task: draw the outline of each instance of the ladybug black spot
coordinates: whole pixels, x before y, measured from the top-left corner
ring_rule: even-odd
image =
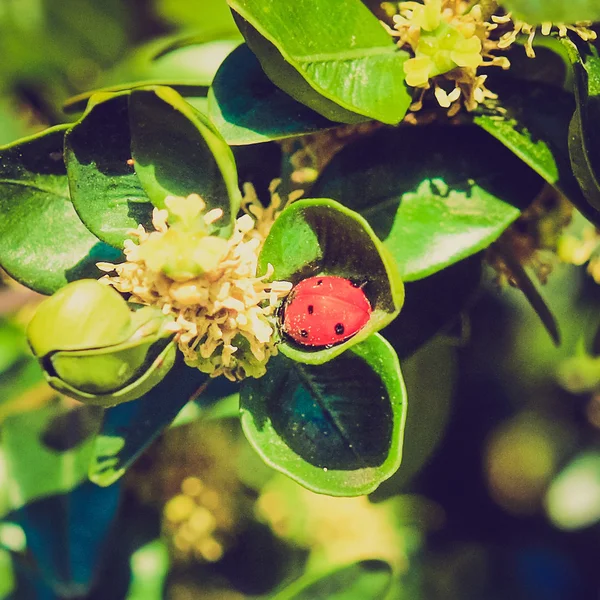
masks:
[[[308,308],[308,314],[313,314],[314,312],[314,306],[312,305],[308,305],[307,310]]]
[[[308,331],[304,329],[300,330],[300,336],[304,338],[307,338],[308,336]]]
[[[324,280],[318,280],[316,283],[316,285],[320,285],[318,286],[322,285],[323,281]]]
[[[335,332],[337,335],[341,335],[344,333],[345,329],[343,324],[341,323],[337,323],[335,326]]]

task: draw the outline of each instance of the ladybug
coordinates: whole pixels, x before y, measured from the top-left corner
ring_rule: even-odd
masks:
[[[372,310],[370,303],[361,287],[349,280],[338,276],[318,276],[304,279],[293,288],[283,304],[281,317],[283,333],[300,345],[312,347],[328,347],[342,342],[350,338],[363,328],[369,320]]]

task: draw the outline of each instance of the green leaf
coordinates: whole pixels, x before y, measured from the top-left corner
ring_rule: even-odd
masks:
[[[597,127],[600,116],[600,59],[596,51],[590,48],[583,52],[579,51],[578,47],[569,40],[564,40],[564,44],[568,51],[571,58],[574,75],[574,87],[576,108],[569,127],[569,150],[572,168],[583,193],[589,204],[594,208],[595,212],[600,211],[600,136],[597,131]]]
[[[127,402],[105,410],[100,431],[94,443],[92,458],[89,469],[89,479],[98,485],[105,487],[117,481],[141,454],[175,418],[184,405],[201,390],[206,383],[207,376],[185,365],[179,355],[174,367],[162,381],[142,397],[133,402]]]
[[[210,86],[219,67],[227,56],[241,43],[239,32],[235,39],[212,39],[195,35],[177,36],[156,40],[137,49],[122,62],[106,73],[103,79],[104,85],[124,85],[128,83],[137,86],[144,82],[148,85]]]
[[[380,335],[374,335],[324,365],[300,364],[280,355],[271,359],[267,374],[258,380],[244,380],[241,389],[241,420],[245,435],[266,463],[313,491],[336,496],[354,496],[369,493],[397,470],[401,462],[403,435],[407,401],[397,356],[389,344]]]
[[[569,157],[569,126],[575,107],[572,95],[553,86],[536,83],[526,83],[503,77],[494,79],[491,87],[498,96],[498,110],[493,113],[477,115],[473,121],[497,139],[534,170],[546,181],[561,191],[580,210],[589,218],[598,222],[600,217],[590,207],[575,178]]]
[[[172,88],[159,87],[151,90],[135,90],[131,92],[129,110],[132,144],[132,152],[135,163],[135,169],[149,197],[156,206],[164,208],[164,198],[169,195],[186,197],[193,193],[200,194],[206,203],[208,209],[221,208],[224,214],[217,224],[223,228],[224,235],[228,235],[239,208],[241,197],[238,187],[236,167],[231,150],[212,124],[200,113],[194,109]]]
[[[410,96],[404,82],[403,64],[408,57],[407,53],[398,51],[392,39],[372,13],[358,0],[298,0],[292,4],[274,0],[229,0],[229,4],[247,23],[239,20],[238,24],[248,44],[260,61],[265,72],[274,83],[294,98],[331,120],[345,122],[358,122],[360,115],[391,124],[397,124],[402,120],[410,103]]]
[[[84,438],[80,439],[76,430],[70,429],[66,431],[67,436],[78,439],[76,445],[66,444],[60,451],[45,444],[45,435],[54,420],[66,414],[58,401],[35,410],[12,415],[6,418],[2,426],[3,447],[9,481],[9,496],[11,507],[16,509],[38,499],[70,491],[87,479],[88,465],[92,454],[94,430],[97,425],[97,410],[85,408],[80,409],[92,425],[87,431]]]
[[[405,281],[414,281],[431,275],[489,246],[518,216],[521,208],[532,201],[540,190],[543,182],[539,176],[485,132],[470,126],[408,126],[396,131],[383,130],[346,147],[327,166],[311,190],[311,194],[331,197],[362,214],[368,221],[395,259]]]
[[[537,25],[546,22],[570,24],[580,21],[600,21],[600,6],[597,0],[564,0],[502,0],[502,5],[506,6],[507,10],[514,11],[517,18],[533,25]]]
[[[111,93],[155,85],[162,85],[174,87],[184,96],[206,97],[209,88],[220,65],[228,54],[240,43],[240,39],[217,39],[197,42],[198,37],[187,35],[183,37],[179,35],[153,41],[137,49],[122,62],[104,74],[99,83],[101,87],[72,97],[67,100],[64,107],[65,112],[73,112],[83,110],[91,96],[98,92]]]
[[[73,280],[88,277],[97,278],[101,274],[95,266],[98,261],[116,262],[120,257],[120,252],[101,242],[82,224],[70,200],[66,172],[62,157],[64,132],[68,126],[57,126],[12,145],[0,147],[0,264],[13,277],[25,285],[41,293],[50,294]]]
[[[272,600],[313,600],[317,599],[338,600],[384,600],[391,589],[393,573],[391,565],[385,561],[373,559],[339,567],[326,574],[315,575],[311,574],[303,576],[272,597]]]
[[[27,552],[41,577],[56,592],[50,598],[57,598],[56,591],[64,598],[86,597],[93,584],[97,582],[99,573],[104,565],[105,552],[115,531],[114,524],[120,504],[120,490],[118,485],[104,490],[86,481],[72,490],[40,499],[24,506],[16,515],[16,521],[22,528],[27,541]],[[25,597],[46,599],[45,595],[30,595],[25,591]]]
[[[235,145],[252,144],[312,133],[340,125],[325,118],[311,109],[295,100],[277,87],[267,78],[255,56],[245,44],[234,50],[223,63],[218,71],[209,94],[209,112],[212,121],[229,144]]]
[[[65,159],[72,201],[82,221],[101,240],[121,249],[125,240],[129,238],[128,231],[142,224],[147,230],[151,228],[151,222],[153,206],[145,192],[134,169],[131,158],[131,142],[129,130],[128,104],[129,93],[113,94],[97,94],[93,96],[83,117],[66,132],[65,139]]]
[[[373,309],[369,322],[361,331],[345,342],[330,348],[316,350],[297,345],[292,340],[283,340],[279,347],[285,355],[295,360],[312,364],[320,364],[340,354],[355,344],[365,339],[392,321],[398,313],[404,301],[404,290],[395,265],[367,222],[360,215],[327,198],[296,201],[283,211],[272,226],[259,257],[259,272],[266,273],[269,263],[274,269],[272,279],[290,281],[294,284],[305,278],[318,275],[336,275],[364,284],[363,289]]]

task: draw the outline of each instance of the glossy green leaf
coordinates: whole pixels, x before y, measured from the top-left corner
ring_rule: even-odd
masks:
[[[72,201],[79,216],[86,226],[101,240],[118,248],[122,248],[124,240],[129,238],[128,232],[141,224],[147,229],[151,229],[151,221],[153,206],[141,185],[132,163],[128,113],[129,93],[115,94],[98,94],[93,96],[82,119],[68,130],[65,136],[65,159]]]
[[[572,95],[553,86],[536,83],[525,83],[504,77],[496,79],[492,84],[495,92],[499,95],[498,105],[501,110],[492,113],[476,115],[474,122],[491,134],[534,170],[546,181],[557,188],[590,219],[598,221],[599,217],[590,207],[575,178],[569,157],[569,126],[575,107]]]
[[[173,87],[179,91],[183,96],[206,97],[208,90],[219,67],[227,55],[240,43],[240,39],[216,39],[197,42],[197,36],[186,35],[159,39],[141,47],[126,57],[126,59],[104,74],[99,83],[99,89],[76,95],[67,100],[64,107],[66,112],[72,112],[84,110],[89,99],[96,93],[113,93],[153,85],[163,85]]]
[[[412,126],[395,131],[383,130],[346,147],[328,165],[311,190],[311,194],[330,197],[357,211],[367,219],[396,261],[404,280],[411,281],[426,277],[489,246],[518,217],[520,210],[535,198],[543,183],[540,177],[508,150],[483,131],[471,126]]]
[[[225,59],[242,40],[239,34],[235,39],[207,38],[202,39],[197,35],[179,36],[156,40],[138,49],[105,75],[103,81],[104,85],[123,85],[129,83],[138,86],[144,81],[155,85],[201,86],[206,87],[210,86],[219,67]]]
[[[227,236],[239,209],[241,197],[238,187],[236,167],[231,150],[212,124],[200,113],[194,109],[172,88],[160,87],[150,90],[135,90],[131,92],[129,110],[132,144],[132,153],[135,163],[135,169],[146,192],[156,206],[164,209],[164,200],[167,195],[184,196],[194,193],[200,194],[206,203],[208,209],[221,208],[224,214],[217,224]]]
[[[236,145],[251,144],[280,139],[311,133],[340,125],[327,119],[311,109],[295,100],[272,83],[265,74],[255,56],[246,45],[242,45],[232,52],[223,63],[218,71],[209,94],[209,113],[214,124],[229,144]]]
[[[203,388],[209,377],[185,365],[180,355],[171,372],[147,394],[133,402],[125,403],[105,410],[100,431],[94,443],[93,453],[89,473],[90,480],[100,486],[108,486],[117,481],[141,454],[175,418],[183,406]]]
[[[94,264],[99,261],[119,261],[120,252],[101,242],[82,224],[70,200],[65,166],[62,159],[64,133],[67,126],[57,126],[18,143],[0,148],[0,265],[13,277],[28,287],[45,294],[52,293],[70,281],[86,277],[96,278],[101,274]]]
[[[315,575],[311,574],[303,576],[284,589],[272,596],[272,600],[314,600],[318,599],[337,600],[385,600],[392,586],[393,569],[390,564],[381,560],[364,560],[353,564],[340,567],[326,574]]]
[[[271,359],[266,375],[259,379],[244,380],[240,394],[241,421],[246,436],[265,462],[315,492],[338,496],[355,496],[371,492],[398,469],[401,459],[407,401],[397,356],[389,344],[380,335],[374,335],[323,365],[300,364],[280,355]]]
[[[595,0],[555,0],[502,0],[502,5],[506,6],[507,10],[514,11],[516,17],[528,23],[535,25],[546,22],[572,24],[579,21],[600,21],[600,4]]]
[[[258,57],[266,74],[275,84],[297,100],[310,107],[331,120],[345,122],[357,122],[361,115],[394,125],[402,120],[410,103],[410,96],[404,83],[403,63],[408,57],[407,53],[398,51],[392,39],[372,13],[358,0],[348,0],[342,3],[337,0],[298,0],[292,3],[286,3],[275,0],[228,0],[230,5],[243,19],[238,24],[251,49]]]
[[[312,364],[320,364],[340,354],[355,344],[365,339],[392,321],[398,313],[404,301],[404,290],[395,265],[367,222],[356,213],[331,200],[325,199],[298,200],[283,211],[272,227],[259,257],[259,272],[266,273],[269,263],[274,268],[273,279],[290,281],[294,284],[307,277],[318,275],[336,275],[364,284],[363,289],[373,308],[371,317],[367,325],[353,337],[343,343],[330,348],[316,350],[297,345],[291,340],[283,340],[279,347],[282,352],[295,360]]]
[[[37,499],[70,491],[87,478],[87,471],[93,448],[94,427],[90,428],[86,437],[78,440],[77,444],[60,451],[47,446],[44,440],[44,435],[54,419],[65,413],[58,400],[35,410],[9,416],[4,422],[2,428],[4,456],[9,480],[9,498],[12,509],[16,509]],[[82,408],[92,423],[98,414],[93,409]],[[65,433],[76,438],[79,432],[71,429]]]
[[[569,127],[569,150],[573,171],[584,195],[588,202],[596,211],[600,211],[600,136],[597,130],[600,113],[600,58],[595,50],[588,48],[585,52],[580,52],[577,46],[568,40],[564,40],[564,44],[568,51],[571,58],[574,75],[574,87],[576,108]]]

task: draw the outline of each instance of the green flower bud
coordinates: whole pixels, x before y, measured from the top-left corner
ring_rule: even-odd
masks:
[[[105,406],[114,405],[140,397],[161,381],[173,365],[176,352],[172,332],[167,328],[172,319],[156,308],[129,304],[113,289],[94,280],[82,280],[70,284],[42,303],[28,326],[27,334],[31,348],[40,361],[49,384],[60,392],[87,403]]]

